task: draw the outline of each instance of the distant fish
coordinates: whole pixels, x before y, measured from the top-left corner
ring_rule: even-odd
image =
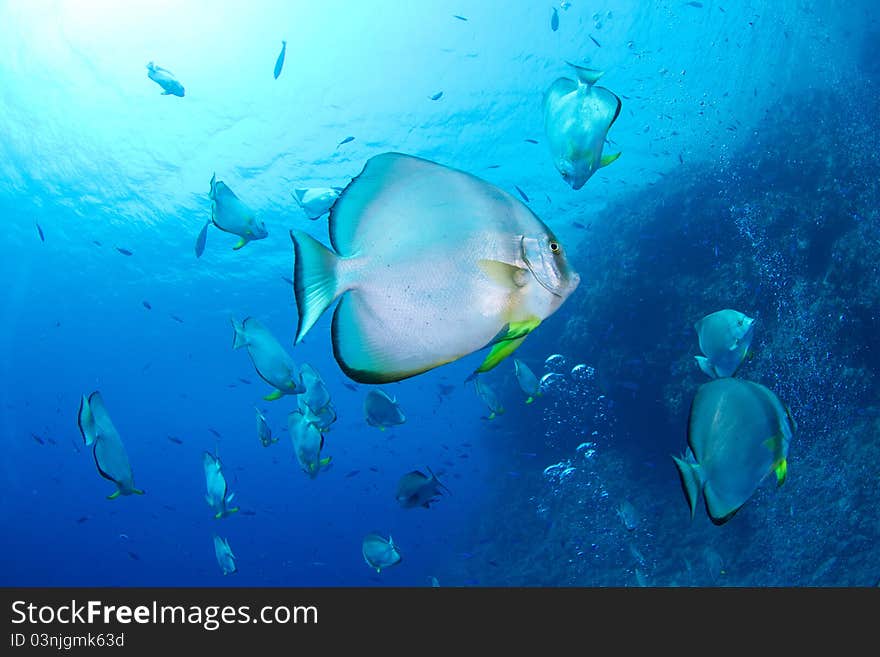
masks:
[[[218,438],[222,438],[222,436],[218,431],[213,428],[209,427],[209,429],[208,429],[214,436]]]
[[[373,472],[378,473],[379,472],[378,468],[372,466],[368,468],[370,469],[369,470]]]
[[[274,77],[276,80],[280,76],[284,62],[286,50],[286,41],[282,40],[282,48],[277,58],[274,69]]]
[[[45,242],[45,238],[44,233],[42,229],[39,224],[35,222],[36,227],[40,238],[42,242]]]
[[[142,301],[142,304],[146,309],[151,310],[152,308],[151,304],[147,301],[146,300]]]
[[[184,323],[184,320],[178,316],[173,314],[170,314],[170,317],[174,320],[180,323]]]
[[[601,47],[601,45],[592,35],[588,35],[589,37],[597,47]]]
[[[283,280],[292,286],[294,285],[294,283],[292,279],[286,276],[282,275],[281,274],[281,279]]]
[[[462,21],[467,21],[469,20],[465,17],[460,15],[453,15],[453,17]]]
[[[194,249],[196,257],[198,258],[202,256],[204,252],[206,244],[207,232],[208,227],[213,222],[207,221],[203,226],[198,235],[196,240]]]
[[[351,478],[359,474],[360,472],[361,471],[356,469],[349,472],[345,475],[345,478]]]
[[[440,91],[431,96],[430,98],[435,101],[440,99],[443,95],[443,91]]]
[[[343,382],[343,386],[352,391],[355,392],[358,390],[358,387],[354,384],[346,382]]]
[[[345,137],[342,141],[338,143],[336,148],[339,148],[339,146],[352,142],[355,138],[356,137],[350,136]]]
[[[518,192],[525,202],[529,202],[531,200],[529,198],[522,189],[515,185],[514,186],[515,188]]]
[[[103,246],[101,242],[97,240],[93,240],[92,243],[99,247]]]
[[[702,8],[703,4],[700,2],[695,1],[685,2],[685,6],[688,6],[696,8]]]
[[[79,524],[82,524],[88,521],[89,517],[87,516],[81,516],[75,521]]]
[[[176,444],[181,445],[183,444],[183,442],[180,438],[173,436],[169,435],[167,437],[169,441]]]
[[[34,441],[41,445],[45,445],[45,443],[43,439],[38,435],[34,433],[31,433],[31,437],[32,437]]]
[[[239,377],[238,380],[243,383],[246,384],[250,384],[252,383],[251,380],[245,378]]]
[[[576,221],[574,221],[570,224],[574,227],[580,229],[585,230],[587,227],[581,223]]]
[[[133,252],[127,249],[120,247],[115,247],[118,252],[126,256],[132,256]]]
[[[557,31],[559,27],[559,18],[557,9],[554,6],[553,11],[551,18],[550,26],[552,31]]]
[[[393,566],[401,561],[401,555],[391,536],[387,540],[376,533],[370,533],[365,536],[362,543],[362,553],[367,565],[374,569],[379,573],[384,569]]]
[[[127,551],[128,556],[133,560],[138,561],[140,560],[140,556],[136,553],[132,551]]]
[[[498,164],[488,165],[487,169],[496,169],[500,168],[501,165]]]
[[[163,68],[156,66],[153,62],[149,62],[147,66],[149,78],[159,84],[163,89],[162,95],[173,95],[184,98],[185,92],[183,85],[177,80],[171,72]]]
[[[237,572],[237,567],[235,563],[236,557],[232,551],[227,540],[214,534],[213,538],[216,558],[223,574],[226,575]]]
[[[241,201],[225,182],[216,180],[216,174],[213,174],[210,183],[209,197],[211,201],[211,222],[220,230],[240,237],[239,242],[232,248],[237,251],[251,241],[264,239],[268,236],[268,232],[263,221],[257,218],[254,211],[246,204]]]
[[[536,140],[531,138],[527,138],[523,141],[533,144],[537,144],[540,143]]]

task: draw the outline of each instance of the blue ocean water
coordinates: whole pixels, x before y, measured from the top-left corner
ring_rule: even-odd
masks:
[[[3,585],[431,586],[528,585],[536,586],[875,585],[880,577],[877,372],[878,216],[876,9],[873,2],[386,2],[340,3],[66,2],[0,2],[0,211],[6,219],[0,307],[3,537],[0,564]],[[309,221],[291,196],[296,187],[345,187],[372,156],[389,151],[409,153],[472,173],[527,201],[564,244],[583,281],[570,299],[527,339],[516,355],[541,375],[557,371],[540,399],[526,406],[509,358],[485,377],[502,398],[506,411],[492,421],[466,378],[484,357],[479,353],[383,389],[398,397],[407,423],[381,432],[365,423],[362,405],[369,386],[350,382],[333,359],[328,312],[297,347],[290,228],[304,230],[327,244],[327,218]],[[784,486],[764,484],[729,523],[714,527],[700,504],[692,521],[670,456],[684,450],[688,405],[703,376],[695,366],[694,320],[728,306],[758,317],[754,351],[741,374],[773,388],[798,421]],[[314,365],[328,385],[339,418],[324,439],[333,465],[312,480],[298,469],[285,427],[293,398],[272,401],[244,350],[232,350],[232,318],[259,317],[299,362]],[[608,139],[623,155],[575,191],[560,178],[546,144],[540,99],[570,61],[606,71],[601,82],[623,100]],[[145,495],[106,500],[115,487],[99,475],[75,422],[80,397],[100,389]],[[194,255],[195,238],[210,215],[209,182],[215,173],[265,221],[269,236],[233,251],[238,238],[210,228],[203,256]],[[394,497],[401,475],[431,467],[451,490],[429,509],[401,509]],[[206,503],[202,454],[218,453],[240,512],[217,521]],[[361,540],[373,531],[394,538],[403,561],[378,574],[363,562]],[[186,95],[164,95],[145,69],[150,61],[175,73]],[[225,536],[237,557],[237,573],[224,576],[215,560],[212,535]],[[254,407],[262,408],[280,441],[264,449],[255,434]],[[281,75],[273,75],[282,40],[287,44]]]

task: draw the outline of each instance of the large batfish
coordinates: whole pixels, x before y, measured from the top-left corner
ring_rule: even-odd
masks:
[[[787,454],[796,425],[789,411],[771,390],[758,383],[734,378],[719,378],[702,385],[697,392],[691,406],[688,429],[689,456],[674,459],[693,518],[701,491],[712,523],[723,524],[733,516],[769,474],[775,473],[778,485],[784,482],[787,472]]]
[[[603,87],[594,86],[604,72],[569,64],[575,70],[577,80],[561,77],[554,82],[544,95],[543,106],[545,132],[555,165],[565,181],[575,190],[579,190],[597,170],[615,161],[621,154],[602,155],[607,133],[620,113],[621,101],[614,93]]]
[[[353,380],[364,383],[385,383],[405,379],[458,359],[486,346],[493,347],[476,372],[488,371],[513,352],[533,329],[559,308],[580,282],[555,235],[527,206],[504,191],[472,175],[423,159],[398,153],[373,156],[332,206],[328,222],[332,251],[303,231],[291,231],[295,254],[294,287],[299,319],[295,342],[301,341],[326,309],[339,297],[333,316],[331,332],[334,355],[342,370]]]
[[[143,495],[144,491],[135,487],[131,465],[122,440],[111,420],[99,391],[95,391],[88,396],[82,396],[77,419],[78,427],[86,445],[92,447],[93,455],[98,472],[103,477],[111,481],[117,486],[117,490],[107,497],[114,500],[121,495]]]

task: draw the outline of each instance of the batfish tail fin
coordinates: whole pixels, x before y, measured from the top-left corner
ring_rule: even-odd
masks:
[[[234,336],[232,348],[237,349],[247,345],[248,341],[246,332],[244,328],[243,322],[239,322],[233,318],[231,320],[234,332]]]
[[[698,465],[689,463],[673,455],[673,459],[678,469],[681,480],[682,487],[686,496],[690,509],[692,521],[693,520],[698,499],[702,484],[701,472]]]
[[[295,343],[299,343],[324,312],[344,289],[340,291],[337,276],[337,265],[340,257],[308,234],[301,231],[291,230],[290,234],[294,247],[294,290],[298,313],[298,324]]]
[[[573,64],[570,62],[565,62],[575,70],[579,83],[589,86],[594,84],[604,75],[604,71],[595,70]]]
[[[695,356],[695,359],[700,369],[708,376],[713,379],[719,377],[714,367],[709,360],[709,359],[703,356]]]

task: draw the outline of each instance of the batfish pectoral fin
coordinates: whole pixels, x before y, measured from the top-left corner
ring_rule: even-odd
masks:
[[[121,491],[118,489],[109,495],[107,497],[108,500],[114,500],[121,496]]]
[[[329,456],[321,459],[320,459],[319,463],[319,467],[323,467],[321,468],[327,467],[330,463],[332,459],[333,458]]]
[[[276,390],[263,397],[264,400],[269,401],[274,401],[279,399],[285,395],[281,390]]]
[[[609,165],[615,161],[621,156],[621,152],[616,153],[602,156],[600,163],[600,167],[605,167]]]
[[[482,259],[477,262],[480,269],[494,282],[507,289],[514,289],[523,287],[528,280],[528,269],[520,267],[496,260]]]

